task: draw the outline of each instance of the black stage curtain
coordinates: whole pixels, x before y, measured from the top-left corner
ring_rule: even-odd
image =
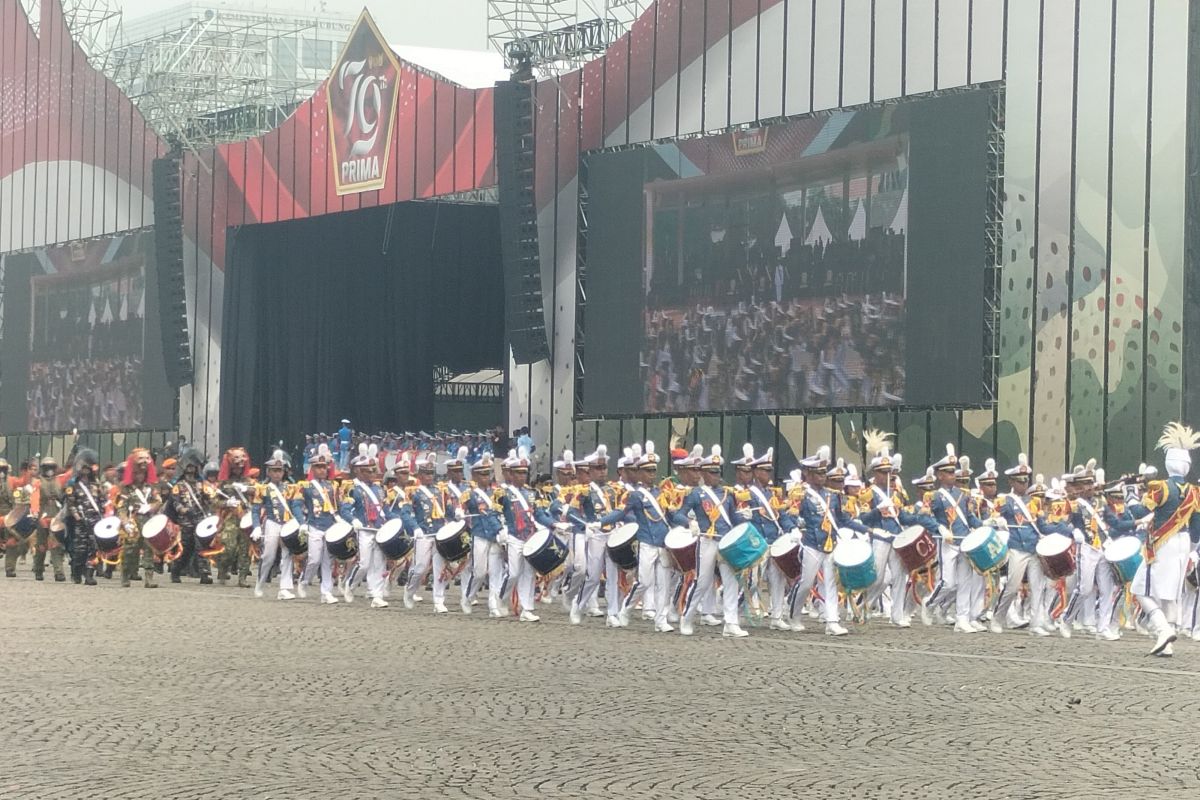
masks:
[[[281,439],[290,451],[305,432],[333,432],[345,416],[358,431],[413,430],[433,427],[433,365],[443,364],[458,372],[503,366],[503,282],[497,206],[438,203],[404,203],[300,220],[231,229],[228,244],[222,340],[221,407],[222,446],[246,445],[257,462]]]

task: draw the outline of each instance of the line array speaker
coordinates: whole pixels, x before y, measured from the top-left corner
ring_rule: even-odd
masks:
[[[177,389],[193,381],[193,366],[186,306],[186,292],[184,279],[182,211],[181,206],[181,160],[178,154],[171,154],[166,157],[154,160],[152,165],[153,199],[155,218],[155,255],[161,337],[165,369],[168,385]]]

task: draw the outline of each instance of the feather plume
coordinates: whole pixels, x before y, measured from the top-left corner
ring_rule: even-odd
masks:
[[[460,446],[457,451],[457,460],[461,461],[465,460],[467,456],[469,451],[466,446]]]
[[[818,448],[816,455],[818,459],[823,460],[828,460],[831,453],[831,449],[829,445],[823,445]]]
[[[718,444],[714,444],[711,448],[711,456],[715,458],[719,458],[722,453],[722,447]]]
[[[655,443],[652,441],[647,441],[645,444],[645,453],[647,457],[651,456],[655,454]]]
[[[595,454],[598,459],[603,459],[607,457],[608,453],[606,444],[601,443],[597,447]]]
[[[892,458],[893,465],[896,471],[900,471],[902,469],[903,459],[902,454],[896,453]]]
[[[887,455],[890,447],[889,440],[895,435],[891,433],[886,433],[878,429],[870,428],[863,432],[865,446],[867,454],[882,455]]]
[[[753,459],[754,455],[754,450],[753,445],[749,443],[744,443],[742,449],[743,457],[748,461]]]
[[[996,467],[995,459],[991,458],[985,459],[985,471],[990,473],[995,471]]]
[[[1026,453],[1020,453],[1018,457],[1018,465],[1022,467],[1029,467],[1028,457]]]
[[[952,458],[956,456],[955,448],[953,444],[948,443],[946,446],[946,452],[947,456],[952,457]]]
[[[1174,449],[1192,450],[1200,447],[1200,435],[1190,427],[1177,422],[1170,422],[1165,427],[1156,445],[1161,450]]]
[[[642,455],[642,448],[640,444],[635,443],[631,447],[631,457],[636,459],[640,459]]]
[[[702,444],[695,444],[691,451],[690,457],[693,459],[698,459],[703,457],[703,451],[704,449]]]
[[[959,459],[959,463],[962,471],[966,472],[970,472],[970,460],[969,456],[964,455]]]
[[[567,465],[573,464],[574,460],[574,454],[572,450],[568,449],[563,451],[563,460]]]

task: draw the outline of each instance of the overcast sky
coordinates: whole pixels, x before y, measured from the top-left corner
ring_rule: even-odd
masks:
[[[388,42],[393,44],[480,50],[487,50],[487,0],[323,0],[269,0],[233,0],[230,6],[305,11],[323,7],[327,10],[344,12],[353,18],[366,6],[370,11]],[[115,0],[125,17],[131,19],[179,5],[181,0]],[[224,5],[216,0],[211,5]]]

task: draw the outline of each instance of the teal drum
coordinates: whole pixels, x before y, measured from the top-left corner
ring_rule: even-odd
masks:
[[[833,558],[839,582],[846,592],[856,592],[864,590],[871,586],[877,580],[877,574],[873,550],[869,540],[862,538],[844,538],[838,543],[833,552]]]
[[[1104,545],[1103,554],[1105,559],[1111,566],[1114,572],[1122,582],[1127,584],[1133,579],[1143,560],[1142,550],[1143,546],[1141,541],[1135,536],[1130,535],[1111,539]]]
[[[718,544],[719,554],[734,570],[741,571],[751,567],[764,557],[768,550],[767,542],[759,530],[750,523],[741,523],[722,536]]]
[[[994,528],[984,526],[974,530],[965,537],[960,546],[961,553],[968,559],[976,571],[982,574],[987,574],[1001,567],[1006,563],[1008,554],[1008,545]]]

